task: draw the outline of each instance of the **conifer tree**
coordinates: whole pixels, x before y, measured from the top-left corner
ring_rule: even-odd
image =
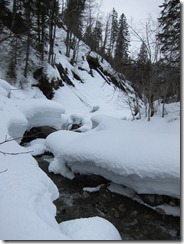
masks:
[[[0,31],[2,32],[4,25],[4,23],[3,23],[5,19],[5,16],[8,17],[9,11],[7,7],[9,3],[9,0],[0,0]]]
[[[84,26],[85,28],[83,38],[84,42],[92,48],[93,42],[93,29],[95,24],[95,20],[94,13],[96,12],[95,9],[96,9],[95,0],[86,0],[84,14]]]
[[[93,50],[99,52],[101,46],[102,38],[102,23],[98,20],[97,19],[96,23],[95,27],[94,27],[92,35],[93,41]]]
[[[161,51],[163,56],[162,60],[162,64],[163,68],[162,68],[164,75],[163,83],[165,84],[165,90],[167,90],[167,94],[165,96],[165,101],[168,96],[172,97],[176,97],[177,101],[180,99],[180,51],[181,53],[180,46],[180,13],[181,5],[179,0],[165,0],[163,4],[159,7],[162,7],[161,16],[158,20],[161,28],[161,32],[157,35],[159,40],[161,44]]]
[[[164,57],[164,63],[168,63],[172,66],[179,69],[180,63],[180,1],[178,0],[165,0],[163,4],[160,6],[162,9],[161,13],[161,17],[158,19],[159,21],[160,26],[162,30],[161,31],[158,35],[161,45],[161,51]]]
[[[112,58],[114,54],[114,48],[115,44],[118,34],[118,15],[117,11],[113,8],[112,13],[111,27],[110,36],[110,41],[109,45],[108,56]]]
[[[129,62],[129,53],[128,55],[129,41],[130,43],[129,37],[128,24],[127,26],[126,18],[124,14],[123,13],[120,17],[119,22],[119,26],[117,38],[116,42],[115,53],[114,59],[115,67],[118,69],[116,70],[121,70],[121,68]]]
[[[142,43],[140,49],[140,51],[138,55],[137,61],[139,62],[137,63],[143,64],[147,64],[149,59],[148,56],[148,52],[146,44],[143,42]]]

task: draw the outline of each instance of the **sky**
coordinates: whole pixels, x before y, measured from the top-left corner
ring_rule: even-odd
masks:
[[[110,12],[113,8],[114,7],[120,16],[123,12],[129,22],[133,17],[133,21],[137,23],[141,22],[147,19],[151,13],[152,18],[156,20],[159,15],[161,9],[158,6],[162,4],[165,1],[163,0],[96,0],[97,2],[102,4],[102,6],[101,8],[103,12]]]
[[[99,4],[103,15],[104,15],[112,11],[113,7],[117,10],[119,18],[122,13],[126,14],[125,15],[127,20],[128,25],[134,27],[132,28],[139,32],[139,30],[144,33],[143,29],[145,28],[145,23],[149,21],[148,20],[150,16],[154,22],[157,22],[157,18],[159,17],[161,10],[162,9],[158,7],[163,4],[164,0],[97,0],[95,1]],[[131,44],[129,48],[132,58],[137,55],[140,49],[141,43],[140,39],[135,37],[131,32],[130,28],[129,30],[130,32]]]

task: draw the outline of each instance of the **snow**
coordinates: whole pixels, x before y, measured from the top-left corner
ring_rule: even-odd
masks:
[[[91,218],[84,218],[73,220],[66,221],[61,223],[60,227],[63,233],[67,235],[72,237],[72,240],[84,240],[82,241],[89,240],[103,240],[101,241],[110,240],[121,240],[121,238],[118,232],[114,226],[108,221],[102,218],[98,217],[93,217]]]
[[[36,139],[32,141],[31,142],[26,144],[25,147],[27,150],[28,151],[32,154],[30,155],[36,156],[41,155],[48,151],[46,146],[45,145],[45,139]]]
[[[108,185],[108,190],[130,198],[144,205],[157,211],[159,209],[166,215],[180,216],[180,207],[176,206],[171,206],[168,204],[164,204],[158,205],[155,207],[145,203],[141,199],[136,193],[136,192],[129,188],[113,183],[111,183],[109,187]]]
[[[94,218],[89,218],[85,220],[75,220],[71,222],[63,222],[60,227],[55,218],[56,214],[56,208],[53,202],[59,197],[59,193],[57,187],[45,173],[39,168],[37,163],[31,155],[38,155],[48,149],[45,146],[44,139],[37,139],[28,144],[27,147],[22,147],[18,144],[26,129],[36,126],[46,125],[55,128],[61,128],[61,116],[64,111],[63,107],[58,103],[45,99],[37,89],[33,89],[26,91],[17,90],[5,81],[0,79],[0,129],[0,186],[0,239],[5,240],[73,240],[86,238],[88,240],[95,239],[118,240],[122,239],[114,226],[106,220],[98,217]],[[98,230],[94,226],[94,222],[96,226],[98,222]]]
[[[62,115],[61,116],[61,129],[64,130],[69,130],[71,129],[74,131],[83,132],[90,131],[88,130],[92,129],[92,123],[91,119],[89,115],[77,114],[64,114]],[[80,125],[80,128],[74,129],[72,129],[72,128],[73,123],[75,125]]]
[[[110,114],[116,117],[121,118],[123,117],[128,119],[132,117],[131,112],[127,103],[127,94],[123,93],[119,88],[117,88],[112,84],[108,84],[105,80],[97,71],[93,70],[93,77],[90,73],[90,69],[86,57],[90,53],[90,56],[95,58],[100,59],[95,52],[90,52],[89,48],[82,41],[79,50],[77,64],[71,65],[69,58],[64,55],[65,51],[64,38],[66,34],[62,28],[57,30],[56,40],[57,46],[55,46],[56,59],[56,63],[61,63],[63,67],[67,72],[68,76],[74,85],[76,87],[70,86],[65,83],[63,87],[55,91],[53,100],[63,105],[67,114],[73,114],[78,113],[82,114],[89,113],[95,107],[99,107],[99,112],[108,115]],[[105,61],[102,63],[99,61],[103,69],[111,73],[114,71],[110,65]],[[73,76],[72,71],[80,76],[82,82],[77,80]],[[130,91],[132,91],[130,86],[126,84]]]
[[[72,66],[69,59],[63,55],[65,46],[64,47],[65,31],[57,29],[57,37],[55,51],[57,63],[61,63],[64,68],[68,70],[68,75],[75,87],[64,84],[64,86],[56,90],[52,101],[46,99],[42,92],[38,88],[30,86],[36,82],[31,76],[29,82],[23,90],[16,88],[0,78],[0,209],[0,239],[5,240],[121,240],[119,233],[111,223],[104,219],[97,216],[89,218],[66,221],[59,224],[55,221],[56,208],[53,203],[59,196],[58,189],[52,181],[39,167],[32,155],[39,155],[46,151],[54,153],[54,158],[49,165],[49,171],[60,174],[70,179],[75,178],[75,173],[100,175],[108,179],[112,182],[109,189],[132,198],[140,202],[137,194],[162,194],[174,197],[180,198],[180,103],[166,104],[165,109],[166,117],[161,119],[161,106],[158,102],[156,114],[149,123],[146,119],[132,121],[132,116],[127,99],[135,97],[132,88],[126,83],[129,92],[125,94],[113,85],[108,84],[98,72],[94,70],[91,77],[89,65],[85,59],[90,50],[82,43],[79,51],[78,64]],[[45,139],[37,139],[23,147],[18,144],[25,131],[37,126],[50,126],[58,131],[51,134]],[[180,216],[180,208],[166,205],[156,206],[168,214]],[[46,72],[49,81],[59,78],[58,70],[48,64]],[[113,73],[112,67],[105,61],[101,65],[104,69]],[[93,188],[86,187],[82,190],[90,192],[98,191],[100,186]],[[81,76],[81,81],[76,80],[73,76],[72,71]],[[70,132],[71,127],[76,123],[81,127]],[[2,79],[6,72],[1,69],[0,74]],[[90,53],[96,58],[98,57],[96,53]]]
[[[56,129],[60,129],[61,127],[61,114],[65,112],[64,108],[62,106],[55,102],[44,99],[27,99],[22,104],[22,101],[18,101],[16,105],[19,109],[26,117],[31,127],[48,126],[50,126]],[[29,129],[31,129],[30,126]]]
[[[84,186],[83,191],[85,191],[92,193],[90,192],[96,192],[100,190],[100,188],[104,185],[100,185],[96,187],[85,187]]]
[[[100,175],[110,180],[115,183],[127,186],[140,194],[160,194],[167,195],[178,198],[180,197],[180,144],[179,121],[174,121],[171,123],[165,121],[159,125],[157,119],[149,123],[146,121],[133,121],[135,122],[126,121],[115,118],[110,119],[106,116],[94,116],[92,119],[98,126],[89,132],[76,134],[76,132],[68,131],[62,131],[56,132],[47,137],[46,142],[48,149],[54,153],[55,157],[54,161],[50,164],[49,169],[55,173],[59,173],[67,177],[68,174],[76,173],[87,174],[95,174]],[[67,174],[63,170],[64,164],[67,170]]]

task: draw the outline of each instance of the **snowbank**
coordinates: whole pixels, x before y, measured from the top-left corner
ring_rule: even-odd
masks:
[[[23,102],[22,101],[18,101],[17,100],[16,105],[20,111],[24,114],[27,119],[29,123],[29,129],[32,127],[46,126],[50,126],[56,129],[60,129],[61,127],[61,114],[65,112],[63,106],[55,102],[39,98],[41,99],[28,99]]]
[[[16,142],[20,142],[22,136],[26,129],[35,126],[49,125],[55,128],[61,128],[61,115],[64,111],[62,106],[54,102],[48,101],[34,90],[27,91],[29,95],[25,94],[26,91],[17,90],[1,79],[0,82],[0,172],[0,240],[73,240],[77,239],[82,240],[85,236],[86,240],[106,238],[106,240],[113,240],[120,239],[120,235],[113,225],[101,218],[81,220],[77,220],[67,223],[61,223],[60,227],[55,218],[56,214],[56,208],[53,203],[59,196],[58,189],[48,176],[39,168],[37,163],[30,153],[34,154],[43,153],[46,149],[43,139],[39,139],[29,144],[27,148],[22,147]],[[98,232],[93,223],[98,224]],[[17,140],[12,139],[17,137]]]
[[[61,223],[60,226],[62,233],[63,233],[73,238],[71,239],[73,240],[99,240],[103,241],[110,240],[121,240],[121,237],[118,232],[116,228],[108,221],[102,218],[98,217],[92,217],[90,218],[83,218],[74,220],[66,221]]]
[[[180,135],[179,131],[180,125],[179,120],[174,121],[169,123],[166,119],[159,123],[157,119],[154,119],[149,123],[146,121],[138,121],[130,122],[108,117],[98,116],[93,116],[93,121],[96,126],[94,130],[89,132],[76,134],[75,132],[69,132],[62,131],[53,133],[47,138],[46,143],[47,147],[54,153],[55,157],[54,161],[50,164],[49,169],[55,173],[59,173],[67,177],[70,174],[79,172],[82,174],[95,174],[100,175],[116,183],[124,185],[134,190],[138,193],[147,194],[160,194],[172,196],[178,198],[180,197]],[[68,172],[63,171],[64,165]]]
[[[90,116],[88,116],[80,114],[64,114],[62,115],[61,116],[61,129],[66,130],[71,130],[71,129],[74,131],[85,132],[90,130],[91,128],[92,130],[92,122]],[[76,125],[80,127],[79,128],[73,129],[72,128],[72,125]]]

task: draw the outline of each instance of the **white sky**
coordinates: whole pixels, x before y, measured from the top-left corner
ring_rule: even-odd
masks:
[[[123,13],[125,14],[127,21],[128,24],[133,27],[137,31],[143,29],[144,24],[147,22],[151,14],[152,20],[156,22],[158,17],[159,17],[161,10],[162,9],[158,7],[163,4],[164,0],[96,0],[97,3],[100,4],[100,8],[105,17],[106,13],[112,12],[113,6],[117,12],[119,17]],[[129,49],[130,50],[132,54],[130,55],[136,55],[140,48],[141,42],[133,36],[132,36],[130,32],[131,38],[131,45]]]
[[[147,19],[149,16],[150,15],[156,20],[157,16],[158,17],[161,10],[162,9],[157,6],[161,5],[164,1],[165,0],[97,0],[95,1],[99,3],[101,2],[102,3],[102,7],[101,8],[103,12],[110,12],[113,8],[114,7],[120,16],[123,12],[129,22],[133,17],[133,22],[139,23],[141,20],[141,22]]]

